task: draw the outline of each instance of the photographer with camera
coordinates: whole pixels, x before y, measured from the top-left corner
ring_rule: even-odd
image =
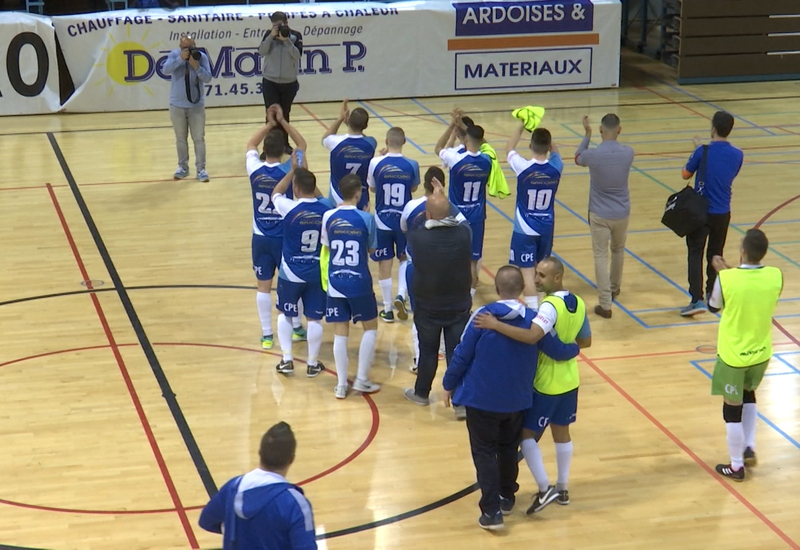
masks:
[[[178,157],[178,168],[174,174],[174,179],[178,180],[186,178],[189,174],[188,165],[189,159],[188,134],[190,131],[195,150],[196,178],[204,183],[210,180],[205,168],[206,154],[204,137],[205,125],[204,97],[205,93],[203,84],[210,82],[212,77],[209,59],[205,53],[197,49],[192,34],[181,34],[179,48],[171,51],[163,65],[163,73],[171,76],[170,105],[170,115],[175,134]]]
[[[299,89],[299,84],[297,80],[299,69],[299,60],[302,53],[303,46],[301,33],[289,28],[287,16],[284,12],[276,11],[269,17],[273,27],[265,36],[258,48],[258,52],[264,59],[262,78],[262,87],[265,109],[274,104],[280,105],[285,120],[289,123],[291,106]],[[285,150],[286,154],[291,154],[293,150],[288,141],[288,136],[284,130],[280,128],[286,140]]]

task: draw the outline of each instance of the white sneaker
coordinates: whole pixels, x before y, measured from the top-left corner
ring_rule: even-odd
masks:
[[[347,385],[341,386],[337,385],[334,389],[334,393],[336,398],[339,399],[345,399],[347,395],[348,390],[348,386]]]
[[[381,386],[368,380],[357,380],[353,384],[353,389],[362,393],[374,393],[380,390]]]

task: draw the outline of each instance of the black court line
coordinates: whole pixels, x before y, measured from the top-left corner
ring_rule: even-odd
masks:
[[[751,101],[771,101],[800,99],[800,95],[791,95],[787,96],[774,96],[727,98],[704,100],[691,100],[671,102],[652,101],[602,104],[590,106],[594,109],[616,109],[630,107],[649,107],[699,104],[704,105],[711,103]],[[134,127],[117,127],[64,130],[48,132],[48,136],[56,134],[85,133],[94,132],[173,129],[171,125],[156,125],[158,126]],[[425,112],[412,114],[391,114],[381,115],[385,119],[399,119],[411,117],[448,117],[450,112],[434,113]],[[216,123],[207,123],[206,127],[245,126],[252,126],[259,122],[247,121]],[[548,111],[585,109],[588,105],[574,105],[547,107]],[[320,122],[333,122],[335,118],[319,118],[319,120],[311,118],[292,119],[292,123]],[[0,133],[0,137],[9,136],[34,135],[42,133],[40,131],[32,131],[28,132],[20,132]],[[499,113],[507,113],[509,109],[481,109],[480,113],[490,114]],[[377,105],[379,108],[388,106]]]
[[[200,284],[173,284],[169,285],[150,285],[128,286],[124,290],[146,290],[169,289],[226,289],[257,290],[256,286],[226,285]],[[102,288],[68,291],[57,293],[19,298],[6,301],[0,303],[0,307],[20,303],[45,299],[87,294],[94,293],[113,292],[117,290],[115,287],[102,287]]]
[[[47,137],[60,164],[63,172],[110,277],[114,288],[124,308],[141,347],[157,380],[165,399],[206,490],[210,498],[219,491],[217,487],[173,391],[123,283],[78,186],[73,176],[60,147],[53,133],[47,132]]]

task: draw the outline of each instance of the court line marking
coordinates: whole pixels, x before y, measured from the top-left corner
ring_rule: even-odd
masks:
[[[198,549],[199,545],[165,460],[138,395],[105,314],[97,295],[92,292],[91,299],[95,310],[119,369],[138,417],[162,476],[164,482],[191,548]],[[67,241],[84,281],[91,281],[88,273],[56,195],[51,186],[47,186],[48,192]]]

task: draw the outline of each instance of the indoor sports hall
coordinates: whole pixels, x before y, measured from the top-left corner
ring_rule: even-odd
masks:
[[[408,139],[403,152],[424,168],[440,164],[433,147],[458,107],[486,129],[486,140],[498,150],[513,195],[488,200],[485,243],[475,307],[496,300],[494,273],[507,262],[514,215],[514,175],[505,163],[504,144],[517,123],[510,111],[529,104],[546,107],[542,126],[550,130],[566,164],[557,197],[554,251],[566,266],[565,285],[591,308],[598,302],[587,214],[588,170],[572,163],[583,134],[582,116],[588,114],[595,128],[606,113],[617,113],[623,126],[620,141],[636,150],[629,181],[632,209],[621,290],[609,320],[590,313],[593,345],[579,354],[582,386],[568,507],[552,506],[530,517],[521,505],[508,517],[502,534],[483,533],[476,524],[478,494],[466,429],[441,402],[442,359],[429,408],[405,401],[402,390],[412,385],[411,320],[380,324],[371,378],[382,385],[380,392],[334,399],[333,334],[326,328],[320,358],[329,368],[315,379],[276,374],[281,349],[261,349],[250,255],[252,204],[245,165],[245,144],[263,123],[264,105],[209,107],[206,122],[209,182],[172,180],[176,145],[166,110],[3,116],[0,125],[0,549],[218,549],[222,539],[197,527],[200,510],[225,481],[257,466],[257,447],[266,428],[284,419],[298,438],[297,458],[289,475],[312,502],[319,548],[336,549],[621,548],[705,549],[800,548],[796,495],[800,481],[800,200],[800,94],[796,81],[679,84],[676,69],[623,48],[618,87],[352,100],[371,115],[366,132],[382,144],[388,128],[402,126]],[[688,303],[685,242],[660,223],[667,197],[685,185],[680,173],[694,147],[692,137],[708,138],[712,115],[721,109],[736,117],[731,142],[744,151],[744,165],[733,186],[732,218],[724,257],[736,263],[742,234],[753,226],[764,230],[771,244],[764,262],[782,269],[785,283],[773,323],[774,354],[759,392],[758,463],[741,485],[716,475],[714,465],[726,456],[720,399],[709,394],[720,316],[711,312],[685,319],[678,311]],[[328,153],[319,142],[341,107],[337,101],[297,101],[290,120],[308,142],[307,162],[327,194]],[[526,505],[537,488],[524,466],[517,501]],[[545,463],[554,469],[553,449],[546,434]],[[295,345],[295,362],[301,366],[306,347]],[[359,343],[351,337],[351,365]]]

